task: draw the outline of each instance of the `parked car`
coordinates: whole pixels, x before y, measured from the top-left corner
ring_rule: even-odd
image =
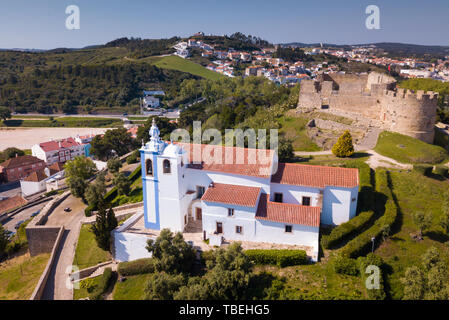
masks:
[[[22,220],[20,221],[17,223],[16,223],[15,227],[16,231],[20,226],[22,224],[26,221]]]
[[[69,207],[67,207],[63,210],[66,212],[70,212],[71,210],[71,208]]]
[[[40,210],[38,210],[34,212],[31,214],[31,217],[34,217],[39,214]]]

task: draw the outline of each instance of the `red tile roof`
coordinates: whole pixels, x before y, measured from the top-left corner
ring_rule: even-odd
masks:
[[[194,169],[212,171],[258,177],[267,178],[271,176],[271,165],[273,158],[274,150],[255,149],[251,149],[235,147],[228,147],[215,145],[195,144],[179,143],[187,152],[189,159],[188,167]],[[192,163],[197,160],[194,156],[198,156],[200,149],[201,151],[201,163]],[[269,160],[264,161],[263,156],[264,156]],[[214,159],[216,155],[217,160]],[[232,161],[230,159],[232,155]]]
[[[203,201],[230,204],[247,207],[254,207],[257,205],[257,201],[260,191],[260,187],[252,187],[235,185],[215,183],[214,182],[213,186],[209,187],[204,194],[201,199]]]
[[[25,178],[24,181],[33,182],[39,182],[47,178],[48,178],[44,171],[45,170],[40,170],[32,173]]]
[[[320,214],[321,210],[320,207],[305,206],[294,204],[273,202],[269,201],[269,195],[261,193],[259,203],[256,215],[256,219],[263,220],[285,223],[304,225],[316,227],[319,227],[320,223]]]
[[[46,152],[57,150],[61,149],[62,148],[71,148],[75,146],[79,146],[80,144],[76,142],[73,138],[66,138],[68,139],[64,139],[57,141],[50,141],[42,143],[39,144],[42,149]],[[59,143],[61,143],[61,147],[59,145]]]
[[[50,171],[55,173],[64,170],[64,163],[58,162],[56,162],[49,166]]]
[[[3,213],[13,209],[21,206],[27,203],[27,202],[23,197],[19,196],[16,196],[0,201],[0,213]]]
[[[20,167],[22,166],[35,164],[40,162],[44,162],[44,161],[36,157],[29,155],[23,155],[25,156],[20,156],[11,158],[7,160],[2,163],[0,163],[0,167],[1,166],[5,168],[13,168]]]
[[[271,182],[274,183],[322,188],[329,186],[350,188],[359,186],[358,169],[354,168],[349,168],[333,167],[309,165],[285,163],[279,163],[277,172],[272,177]]]

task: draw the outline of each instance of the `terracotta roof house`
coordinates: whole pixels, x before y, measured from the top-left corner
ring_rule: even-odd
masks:
[[[32,155],[44,161],[49,165],[50,165],[56,162],[61,162],[63,163],[67,161],[72,160],[77,156],[85,155],[85,147],[82,143],[78,143],[74,138],[65,138],[67,139],[55,140],[49,141],[38,144],[32,145]]]
[[[273,150],[243,148],[214,145],[183,143],[171,143],[160,140],[159,131],[154,120],[150,132],[150,140],[140,150],[141,157],[144,212],[144,229],[157,230],[168,228],[173,231],[182,231],[190,228],[190,223],[197,230],[201,230],[201,239],[209,239],[209,245],[219,246],[225,241],[241,241],[247,243],[247,247],[255,243],[266,243],[271,247],[275,245],[300,247],[306,251],[311,260],[318,261],[320,225],[338,225],[348,221],[356,215],[359,184],[358,169],[283,163],[279,163],[277,153]],[[127,242],[125,238],[117,236],[118,259],[135,259],[143,257],[145,243],[143,239],[141,247],[136,246],[134,241]]]
[[[27,202],[23,197],[19,196],[14,196],[1,201],[0,202],[0,214],[4,214],[5,213],[21,206],[27,203]]]
[[[17,181],[27,176],[31,173],[39,170],[45,168],[45,162],[39,158],[29,155],[22,156],[17,156],[9,159],[0,164],[0,174],[5,182]]]

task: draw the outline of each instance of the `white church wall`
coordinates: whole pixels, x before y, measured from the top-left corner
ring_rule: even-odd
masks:
[[[356,210],[357,199],[358,191],[358,186],[351,189],[346,188],[332,187],[326,187],[324,191],[323,200],[323,207],[321,217],[321,223],[329,225],[338,225],[342,223],[346,222],[350,219],[355,216]]]
[[[256,208],[251,208],[225,204],[214,203],[201,201],[202,205],[203,221],[203,229],[209,234],[216,232],[216,226],[217,222],[221,222],[223,227],[223,238],[230,240],[234,240],[251,241],[254,237],[254,220]],[[228,215],[228,208],[234,208],[234,216],[230,217]],[[243,230],[241,234],[236,233],[236,226],[240,226]]]
[[[314,188],[308,187],[287,185],[285,184],[271,183],[271,189],[270,200],[274,202],[274,193],[282,193],[283,197],[283,202],[286,203],[298,204],[302,204],[302,198],[303,196],[311,198],[310,206],[318,206],[319,190],[318,188]]]
[[[318,256],[319,234],[319,227],[316,227],[285,223],[262,220],[257,219],[255,225],[255,241],[280,244],[297,245],[312,247],[314,254],[313,260],[317,261]],[[285,232],[285,225],[292,225],[292,233]]]

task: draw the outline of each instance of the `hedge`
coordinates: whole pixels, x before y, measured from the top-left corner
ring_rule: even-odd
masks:
[[[373,236],[377,244],[380,240],[382,233],[384,227],[388,227],[391,229],[396,220],[398,212],[398,209],[393,199],[392,193],[388,185],[388,178],[386,170],[376,170],[376,191],[385,195],[388,197],[386,202],[384,215],[377,220],[373,226],[358,236],[347,243],[341,250],[341,254],[346,257],[355,258],[365,254],[370,251],[372,244],[372,240]]]
[[[141,258],[143,259],[139,259],[132,261],[126,262],[122,262],[118,264],[118,270],[117,268],[118,273],[122,276],[129,276],[149,273],[153,273],[154,271],[154,266],[153,259],[151,258]]]
[[[433,167],[434,166],[428,165],[420,164],[417,164],[413,165],[413,170],[426,176],[430,175],[432,173]]]
[[[373,253],[369,253],[366,257],[360,257],[356,260],[359,266],[359,271],[361,276],[362,282],[363,287],[365,287],[368,298],[374,300],[382,300],[386,298],[386,296],[383,282],[383,274],[382,270],[384,263],[381,257],[377,256]],[[379,267],[379,289],[368,289],[366,286],[366,281],[368,276],[370,276],[370,273],[366,273],[366,268],[371,265]]]
[[[282,267],[306,264],[308,260],[307,257],[306,251],[302,250],[295,250],[283,249],[279,250],[261,249],[251,249],[243,251],[255,264],[259,264],[266,265],[266,264],[275,265]]]
[[[104,294],[111,283],[112,278],[113,274],[111,268],[105,268],[103,273],[98,284],[89,296],[90,301],[91,300],[100,300],[103,294]]]
[[[331,259],[331,263],[336,273],[349,275],[354,276],[358,275],[359,271],[358,265],[355,259],[352,259],[344,256],[338,255]]]
[[[321,239],[321,244],[323,248],[327,249],[331,248],[344,241],[350,238],[362,229],[371,222],[374,216],[374,211],[366,211],[361,213],[357,216],[350,220],[334,228],[329,235],[323,235]]]

